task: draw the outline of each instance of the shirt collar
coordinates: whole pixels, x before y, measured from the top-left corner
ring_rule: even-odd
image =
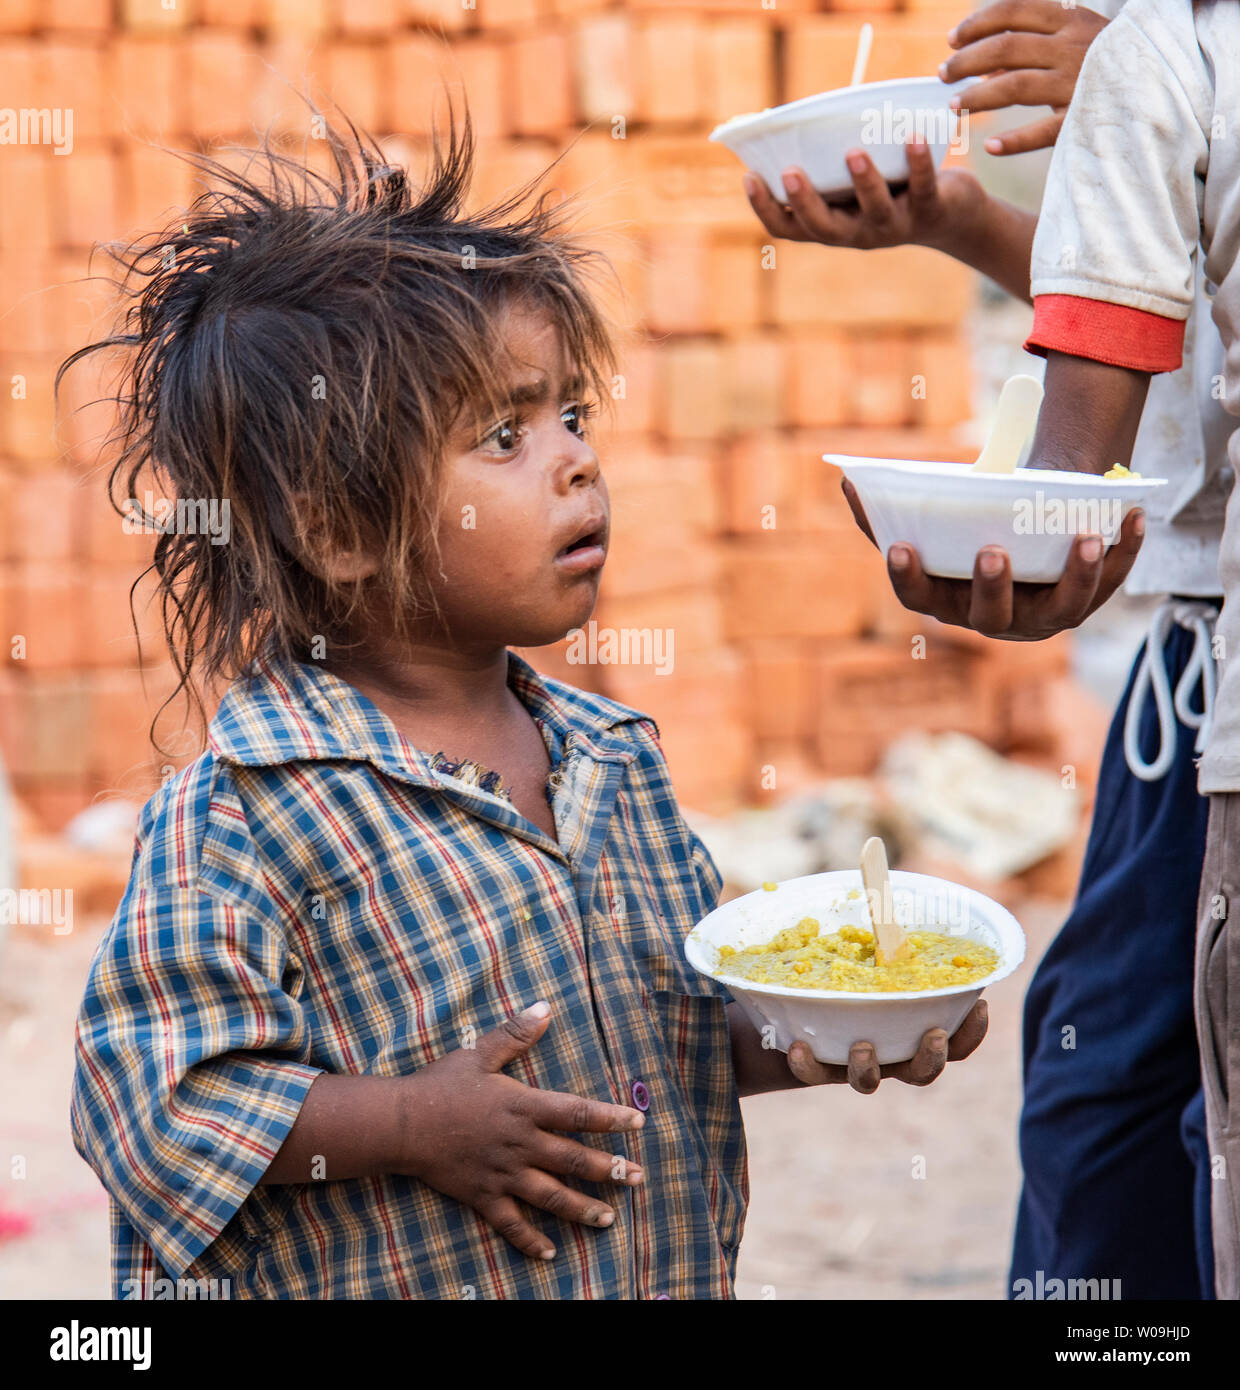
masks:
[[[209,746],[219,758],[246,766],[269,766],[298,761],[329,760],[366,761],[403,779],[434,785],[440,782],[427,751],[413,747],[368,697],[346,682],[312,664],[263,658],[229,689],[209,727]],[[605,697],[541,677],[528,662],[509,649],[509,684],[533,716],[552,728],[566,754],[574,745],[597,761],[631,762],[638,752],[637,724],[650,718]]]

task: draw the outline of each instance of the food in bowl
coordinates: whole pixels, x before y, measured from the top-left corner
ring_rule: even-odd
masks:
[[[767,943],[738,948],[721,944],[718,959],[720,974],[742,980],[800,988],[874,992],[935,989],[973,983],[993,973],[999,963],[999,953],[982,943],[954,934],[930,931],[908,932],[909,957],[880,966],[876,964],[874,932],[848,924],[823,935],[817,918],[807,917],[778,933]]]
[[[924,1034],[933,1027],[954,1033],[982,992],[1017,970],[1025,955],[1024,933],[1010,911],[975,890],[943,879],[901,870],[890,871],[893,915],[910,936],[929,930],[953,936],[955,949],[966,956],[980,944],[996,954],[995,968],[969,982],[931,987],[860,991],[848,988],[768,983],[736,976],[734,968],[750,947],[766,947],[779,934],[809,918],[836,934],[845,926],[869,931],[872,925],[864,885],[858,870],[838,870],[779,881],[775,892],[758,889],[720,905],[692,929],[684,944],[687,961],[699,972],[723,985],[762,1037],[765,1046],[786,1052],[794,1041],[805,1040],[817,1061],[846,1064],[853,1043],[872,1043],[880,1065],[912,1059]]]

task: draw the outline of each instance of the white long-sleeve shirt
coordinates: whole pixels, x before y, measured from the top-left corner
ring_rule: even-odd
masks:
[[[1240,455],[1235,416],[1240,415],[1240,106],[1240,4],[1233,0],[1130,0],[1090,47],[1051,164],[1030,266],[1036,318],[1029,346],[1066,352],[1161,375],[1155,376],[1134,461],[1140,471],[1173,479],[1149,513],[1158,523],[1150,538],[1177,531],[1197,535],[1204,561],[1212,528],[1227,509],[1214,592],[1232,596],[1221,617],[1220,687],[1199,784],[1203,792],[1240,791],[1240,659],[1228,665],[1226,652],[1240,653],[1240,514],[1221,442],[1226,437],[1232,472]],[[1201,277],[1211,316],[1192,312]],[[1168,582],[1152,586],[1195,594],[1212,590],[1183,587],[1168,573]],[[1144,563],[1151,577],[1159,560],[1157,544]]]

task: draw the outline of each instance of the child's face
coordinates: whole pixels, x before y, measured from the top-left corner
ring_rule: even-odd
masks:
[[[547,315],[514,306],[505,312],[498,325],[514,362],[501,394],[513,397],[506,416],[477,419],[468,411],[459,420],[447,465],[446,500],[439,531],[443,576],[435,581],[447,627],[454,640],[518,646],[546,646],[586,623],[595,605],[608,542],[609,500],[597,455],[583,437],[585,414],[573,364],[565,361],[556,327]]]

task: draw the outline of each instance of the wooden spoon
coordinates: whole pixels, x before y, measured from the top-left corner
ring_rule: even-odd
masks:
[[[874,31],[872,23],[866,22],[861,27],[853,68],[850,85],[854,86],[863,85],[873,40]]]
[[[876,836],[868,839],[862,849],[860,866],[876,941],[875,965],[884,965],[906,958],[911,949],[902,926],[896,921],[885,846],[881,838]]]
[[[1000,395],[996,416],[984,449],[972,467],[975,472],[1010,474],[1016,468],[1021,452],[1035,425],[1044,393],[1042,383],[1032,376],[1017,373],[1007,380]]]

